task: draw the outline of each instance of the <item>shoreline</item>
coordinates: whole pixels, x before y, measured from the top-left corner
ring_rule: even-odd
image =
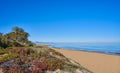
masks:
[[[95,73],[120,73],[120,56],[118,55],[109,54],[103,53],[93,52],[85,51],[75,50],[71,50],[63,48],[56,48],[50,47],[53,49],[61,53],[65,56],[74,60],[86,68],[94,72]]]
[[[111,52],[105,53],[105,52],[93,51],[81,50],[77,50],[65,48],[53,47],[48,46],[48,47],[58,49],[68,50],[75,51],[79,51],[86,52],[90,53],[88,52],[92,53],[96,53],[108,55],[120,56],[120,52],[119,54],[115,53],[109,53]],[[46,46],[47,46],[47,45],[46,44]]]

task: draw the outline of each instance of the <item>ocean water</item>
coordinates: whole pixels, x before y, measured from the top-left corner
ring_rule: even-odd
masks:
[[[50,43],[46,42],[43,42],[45,43],[38,43],[40,44],[49,45],[47,46],[58,48],[62,48],[70,50],[79,50],[92,52],[96,52],[110,54],[119,55],[120,57],[120,43],[54,43],[48,42]]]

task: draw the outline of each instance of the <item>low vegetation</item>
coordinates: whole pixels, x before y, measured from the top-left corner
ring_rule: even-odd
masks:
[[[46,46],[36,46],[28,40],[28,33],[23,31],[23,29],[16,27],[15,27],[13,31],[13,32],[3,35],[4,34],[0,34],[0,73],[67,73],[92,73],[92,72],[86,69],[79,64],[72,60],[65,57],[65,56],[58,52]]]
[[[14,47],[10,49],[9,48],[9,52],[5,52],[5,53],[0,55],[0,66],[2,73],[47,73],[47,71],[53,71],[53,72],[59,69],[60,70],[65,72],[62,73],[66,72],[73,73],[78,69],[82,72],[80,73],[91,73],[91,72],[75,62],[76,63],[72,63],[70,59],[66,58],[65,56],[58,52],[57,52],[54,50],[50,48],[46,48],[32,47]]]

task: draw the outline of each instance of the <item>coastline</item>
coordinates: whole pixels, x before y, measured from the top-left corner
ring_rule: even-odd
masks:
[[[96,53],[108,55],[120,56],[120,53],[116,54],[118,53],[114,53],[106,52],[108,53],[105,52],[93,51],[81,50],[77,50],[65,48],[60,48],[56,47],[52,47],[50,48],[61,49],[66,50],[77,51],[86,52],[90,53],[88,52],[92,53]]]
[[[53,43],[48,42],[44,43],[38,43],[41,44],[48,46],[52,48],[58,48],[62,49],[60,48],[71,50],[83,51],[87,52],[85,51],[89,52],[93,52],[105,54],[111,55],[115,55],[120,56],[120,44],[119,46],[120,43]]]
[[[51,48],[61,53],[67,57],[72,59],[79,63],[86,68],[94,72],[95,73],[120,73],[120,56],[111,54],[102,53],[94,52],[84,51],[76,50],[72,50],[61,48],[53,48],[53,47]]]

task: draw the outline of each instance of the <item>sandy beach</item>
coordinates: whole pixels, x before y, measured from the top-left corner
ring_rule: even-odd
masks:
[[[89,52],[79,51],[68,50],[60,49],[54,49],[59,52],[60,52],[67,57],[72,59],[79,63],[86,68],[94,72],[95,73],[120,73],[120,56],[110,55],[98,53]]]

